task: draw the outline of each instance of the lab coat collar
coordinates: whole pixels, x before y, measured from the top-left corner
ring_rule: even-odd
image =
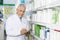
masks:
[[[14,14],[16,15],[19,17],[22,17],[17,15],[19,14],[16,13]]]
[[[15,15],[17,15],[19,19],[22,19],[24,17],[18,16],[17,12]]]

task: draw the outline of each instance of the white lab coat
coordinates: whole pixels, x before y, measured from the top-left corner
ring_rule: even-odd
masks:
[[[20,31],[21,31],[22,28],[25,28],[28,32],[29,30],[29,22],[24,18],[22,18],[22,22],[20,19],[17,14],[16,14],[12,16],[7,19],[6,24],[6,28],[7,40],[25,40],[25,35],[21,35]],[[19,36],[18,37],[18,35],[19,35]]]

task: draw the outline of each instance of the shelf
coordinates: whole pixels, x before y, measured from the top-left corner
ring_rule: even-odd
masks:
[[[32,33],[31,32],[31,36],[32,36],[38,40],[43,40],[43,39],[36,36]]]
[[[15,4],[3,4],[3,6],[15,6]]]
[[[52,8],[52,9],[56,7],[60,7],[60,0],[59,2],[53,3],[46,5],[33,9],[32,11],[38,11],[50,8]]]
[[[42,25],[47,27],[45,28],[48,28],[52,30],[60,30],[60,24],[52,24],[40,22],[30,21],[30,23]]]

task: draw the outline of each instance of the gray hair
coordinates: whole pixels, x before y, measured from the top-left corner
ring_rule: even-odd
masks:
[[[20,4],[18,5],[17,5],[16,9],[22,6],[25,7],[26,10],[26,6],[24,4]]]

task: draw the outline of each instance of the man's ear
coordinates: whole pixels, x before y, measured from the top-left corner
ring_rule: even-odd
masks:
[[[17,14],[18,13],[18,9],[16,9]]]

